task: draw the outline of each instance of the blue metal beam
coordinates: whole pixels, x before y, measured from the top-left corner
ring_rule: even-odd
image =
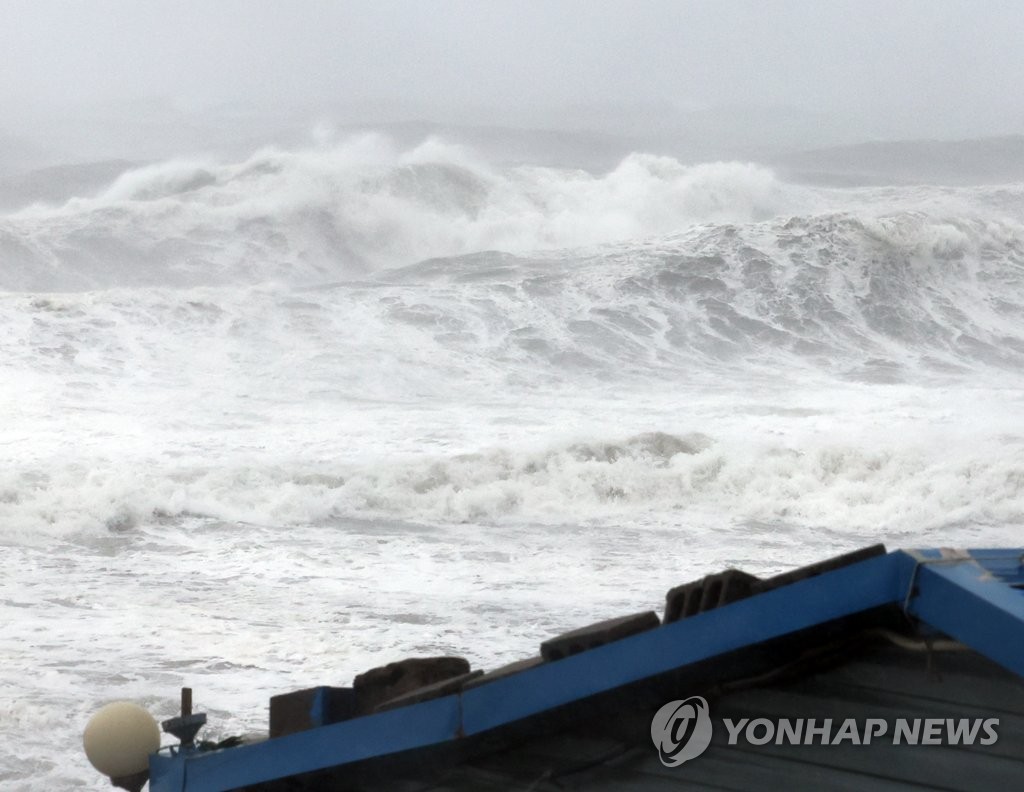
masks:
[[[862,611],[899,601],[905,589],[900,589],[901,560],[892,554],[871,559],[662,626],[658,628],[463,692],[464,733],[475,734],[636,681]]]
[[[918,552],[913,578],[913,590],[907,600],[907,612],[946,634],[960,641],[1019,675],[1024,676],[1024,592],[1013,587],[1022,577],[1021,550],[973,550],[960,556]]]

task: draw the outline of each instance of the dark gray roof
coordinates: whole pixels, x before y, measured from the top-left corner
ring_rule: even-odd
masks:
[[[653,710],[619,713],[615,723],[594,722],[527,741],[452,769],[437,784],[406,787],[441,792],[516,790],[539,792],[572,789],[617,792],[693,789],[747,790],[788,789],[884,790],[929,789],[962,790],[1016,788],[1024,784],[1024,681],[973,651],[946,641],[939,652],[880,644],[841,664],[798,679],[708,696],[716,732],[706,753],[677,768],[663,767],[648,733]],[[894,745],[887,739],[868,745],[727,745],[720,718],[805,717],[844,719],[882,718],[894,724],[897,718],[999,718],[998,741],[992,746]]]

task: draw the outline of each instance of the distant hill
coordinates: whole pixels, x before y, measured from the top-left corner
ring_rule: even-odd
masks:
[[[989,184],[1024,181],[1024,136],[1013,136],[954,141],[921,140],[915,141],[873,142],[803,151],[775,156],[770,163],[784,178],[832,186],[859,186],[889,184],[917,184],[930,183],[950,185]]]
[[[36,202],[61,203],[75,196],[86,196],[94,193],[111,182],[120,174],[138,163],[122,160],[105,161],[53,166],[0,177],[0,211],[11,211]]]

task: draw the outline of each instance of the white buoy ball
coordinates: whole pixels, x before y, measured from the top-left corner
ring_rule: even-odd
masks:
[[[116,702],[104,706],[93,715],[87,724],[83,736],[83,743],[86,755],[90,762],[99,772],[112,778],[132,775],[148,769],[148,756],[160,748],[160,730],[155,719],[143,708],[131,702]]]

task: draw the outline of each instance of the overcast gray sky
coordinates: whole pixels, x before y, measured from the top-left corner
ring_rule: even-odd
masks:
[[[349,108],[370,115],[536,126],[587,124],[613,107],[663,108],[669,113],[755,106],[856,121],[863,136],[960,136],[1024,132],[1024,3],[944,0],[827,2],[693,2],[513,1],[437,2],[290,0],[82,0],[0,0],[0,100],[8,109],[0,128],[22,135],[18,117],[37,119],[40,109],[55,118],[88,107],[147,102],[192,113],[226,103],[252,104],[266,110]]]

